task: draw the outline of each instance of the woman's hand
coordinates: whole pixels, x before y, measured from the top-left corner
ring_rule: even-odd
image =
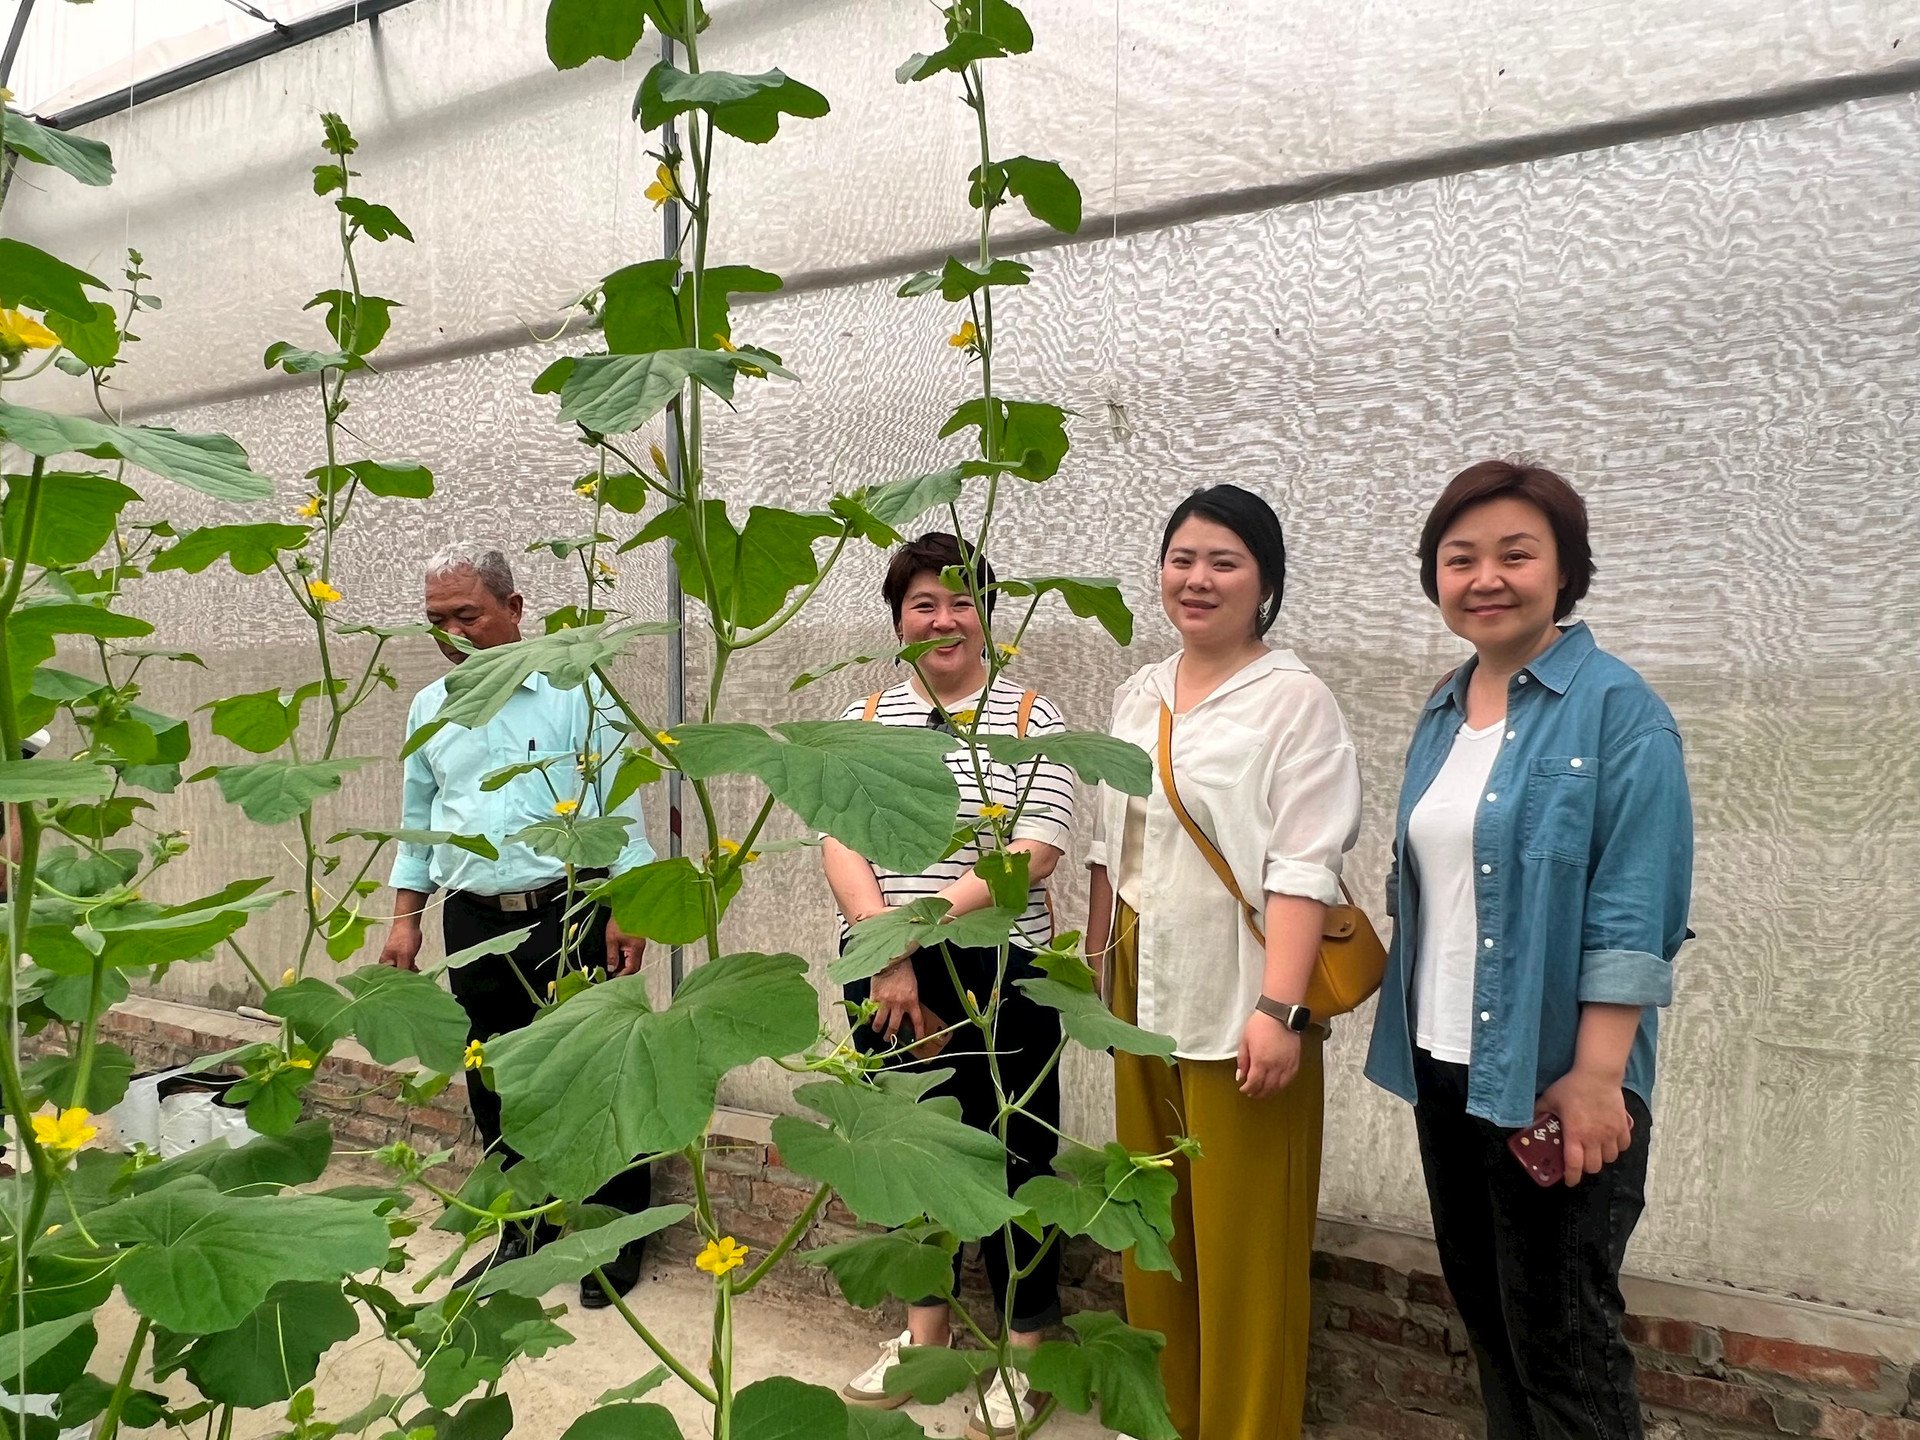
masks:
[[[869,1022],[870,1029],[892,1043],[903,1024],[914,1038],[919,1038],[920,1008],[917,979],[910,957],[902,957],[873,977],[870,994],[878,1008]]]
[[[1550,1086],[1536,1101],[1536,1118],[1556,1114],[1562,1123],[1566,1186],[1573,1186],[1612,1163],[1631,1145],[1633,1126],[1618,1075],[1575,1069]]]
[[[1237,1062],[1236,1077],[1242,1094],[1253,1099],[1264,1099],[1282,1090],[1293,1080],[1299,1069],[1302,1045],[1301,1037],[1264,1012],[1255,1011],[1248,1019],[1243,1030]]]

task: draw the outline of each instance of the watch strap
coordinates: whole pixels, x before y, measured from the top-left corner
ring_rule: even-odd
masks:
[[[1278,1021],[1289,1030],[1297,1034],[1305,1032],[1313,1023],[1312,1013],[1305,1005],[1288,1005],[1274,1000],[1263,994],[1256,1001],[1256,1010]]]

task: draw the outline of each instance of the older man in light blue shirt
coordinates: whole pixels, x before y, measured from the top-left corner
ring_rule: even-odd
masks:
[[[435,891],[445,894],[440,917],[448,954],[526,929],[512,953],[484,956],[450,972],[450,987],[469,1017],[471,1039],[480,1043],[531,1023],[564,970],[630,975],[642,965],[645,940],[625,934],[600,906],[581,908],[580,885],[603,878],[607,871],[576,870],[570,892],[566,864],[513,837],[544,823],[621,815],[630,822],[611,874],[652,862],[637,794],[606,807],[626,737],[613,722],[613,702],[595,685],[562,690],[538,673],[528,677],[484,726],[441,728],[406,759],[401,823],[405,828],[485,836],[499,853],[489,860],[454,845],[401,844],[390,876],[397,912],[380,963],[412,970],[422,944],[421,916]],[[429,562],[425,592],[427,621],[480,651],[519,641],[523,602],[502,551],[482,549],[445,551]],[[518,1159],[501,1139],[501,1105],[478,1067],[466,1072],[475,1127],[490,1150]],[[611,1180],[594,1200],[629,1213],[648,1207],[651,1189],[649,1171],[641,1166]],[[447,696],[444,677],[419,691],[408,710],[408,737],[435,719]],[[641,1253],[637,1243],[603,1271],[621,1294],[637,1280]],[[527,1254],[535,1237],[510,1226],[486,1266]],[[582,1305],[597,1309],[610,1301],[591,1275],[581,1286]],[[467,652],[441,641],[447,659],[459,665]]]

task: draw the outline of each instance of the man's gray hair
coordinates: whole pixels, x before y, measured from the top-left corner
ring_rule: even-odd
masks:
[[[444,575],[469,572],[475,575],[496,598],[505,601],[515,592],[515,582],[509,561],[501,549],[493,546],[453,545],[441,549],[427,561],[425,578],[429,581]]]

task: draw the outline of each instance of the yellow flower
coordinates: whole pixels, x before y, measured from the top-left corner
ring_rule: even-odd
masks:
[[[549,981],[547,987],[546,993],[548,998],[551,999],[555,996],[557,988],[557,981]]]
[[[657,208],[663,206],[669,199],[685,199],[684,194],[679,187],[674,169],[666,163],[661,163],[656,170],[656,181],[644,190],[643,195],[654,203]]]
[[[318,518],[321,512],[321,498],[316,494],[309,497],[296,511],[298,517],[308,519]]]
[[[294,967],[288,967],[283,972],[281,979],[282,985],[291,985],[295,983],[297,977]]]
[[[610,580],[617,578],[618,573],[616,568],[603,559],[595,556],[595,567],[597,572],[602,578]]]
[[[14,93],[9,89],[4,87],[0,87],[0,103],[5,103],[10,102],[15,98]]]
[[[35,349],[50,349],[59,346],[58,337],[41,323],[19,311],[11,309],[0,309],[0,350],[12,355]]]
[[[1004,819],[1009,813],[1008,807],[999,803],[988,803],[981,807],[979,813],[982,819],[992,821]]]
[[[575,493],[583,498],[592,499],[596,493],[596,482],[592,479],[583,479],[574,486]]]
[[[63,1110],[57,1116],[35,1115],[32,1120],[34,1136],[38,1143],[57,1158],[63,1158],[76,1152],[93,1140],[98,1132],[96,1127],[88,1122],[91,1118],[87,1109],[75,1107]]]
[[[963,710],[952,712],[951,719],[956,726],[971,726],[975,721],[977,713],[975,709],[970,708]]]
[[[979,353],[980,339],[978,330],[973,320],[964,321],[956,333],[948,337],[948,344],[952,347],[972,353]]]
[[[1000,643],[995,646],[1002,658],[1011,659],[1020,655],[1020,647],[1011,643]]]
[[[695,1263],[698,1268],[717,1277],[724,1275],[743,1264],[750,1248],[741,1245],[731,1237],[723,1237],[706,1244],[697,1257]]]
[[[730,353],[736,353],[738,348],[725,334],[716,332],[714,338],[721,349]]]
[[[463,1054],[463,1065],[465,1069],[474,1070],[481,1069],[485,1062],[484,1045],[477,1039],[469,1042]]]
[[[739,854],[741,849],[740,842],[731,839],[721,838],[716,843],[716,849],[720,855],[730,858]],[[759,852],[747,851],[741,861],[742,865],[755,862],[759,858]]]
[[[671,747],[676,746],[680,743],[678,739],[665,730],[661,730],[654,733],[653,738],[657,746],[664,747]]]
[[[1136,1165],[1142,1168],[1172,1168],[1174,1161],[1172,1157],[1148,1157],[1135,1160]]]
[[[579,801],[574,799],[562,799],[555,802],[553,808],[553,813],[563,817],[572,815],[579,810]]]
[[[297,1057],[289,1059],[285,1063],[286,1068],[305,1070],[312,1070],[315,1062],[309,1058]]]
[[[749,376],[764,378],[767,373],[763,367],[747,361],[743,361],[738,364],[739,371]],[[724,351],[730,353],[738,353],[738,347],[724,334],[716,332],[714,338],[719,347]]]
[[[660,445],[652,442],[649,447],[651,457],[662,476],[665,476],[669,468],[667,456]]]
[[[321,605],[325,605],[335,603],[342,599],[342,593],[326,581],[315,579],[308,582],[307,589],[310,596]]]
[[[584,775],[602,759],[600,752],[590,752],[576,760],[576,771]]]

